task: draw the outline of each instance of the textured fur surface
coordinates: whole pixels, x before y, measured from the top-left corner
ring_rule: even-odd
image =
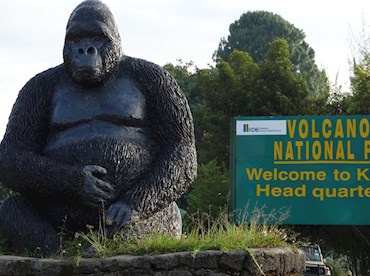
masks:
[[[181,219],[175,201],[184,194],[196,176],[196,156],[192,118],[186,98],[173,78],[160,67],[147,61],[122,55],[118,32],[111,13],[105,5],[98,1],[84,1],[71,15],[66,32],[76,22],[88,20],[98,15],[98,19],[111,29],[109,35],[111,39],[104,57],[106,75],[96,83],[80,87],[86,80],[77,83],[71,72],[67,41],[64,51],[66,63],[40,73],[30,80],[20,92],[10,115],[6,133],[0,146],[0,182],[21,195],[4,200],[0,207],[0,231],[15,248],[33,250],[38,247],[47,254],[55,253],[59,249],[58,227],[65,226],[72,231],[84,231],[87,224],[98,226],[101,208],[86,204],[82,199],[89,197],[85,186],[86,176],[85,165],[97,165],[106,169],[106,173],[98,177],[113,187],[113,193],[105,203],[107,210],[117,202],[122,203],[130,208],[132,215],[130,222],[124,227],[133,233],[146,233],[155,229],[179,235],[181,228]],[[139,120],[133,116],[120,115],[112,111],[116,106],[103,107],[94,95],[101,93],[109,94],[112,89],[118,92],[121,86],[142,93],[145,102],[141,105]],[[70,122],[66,120],[60,123],[53,118],[58,101],[56,94],[60,89],[64,95],[69,88],[90,93],[93,105],[89,106],[87,114],[75,108],[72,115],[80,119]],[[60,134],[68,138],[65,144],[59,140],[51,146],[52,141]],[[130,82],[129,86],[121,85],[124,79]],[[129,100],[136,101],[132,96]]]

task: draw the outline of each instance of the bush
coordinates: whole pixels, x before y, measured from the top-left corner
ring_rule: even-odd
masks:
[[[190,216],[199,213],[201,214],[206,213],[214,218],[218,217],[221,211],[227,209],[229,186],[229,181],[228,172],[225,168],[218,165],[214,159],[206,164],[199,165],[198,170],[198,176],[193,185],[193,188],[186,198],[188,206],[187,211]]]

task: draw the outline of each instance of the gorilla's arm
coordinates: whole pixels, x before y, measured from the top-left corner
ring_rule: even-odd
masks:
[[[124,194],[122,201],[132,206],[133,210],[137,211],[140,217],[147,217],[160,210],[184,194],[196,176],[196,170],[197,166],[193,123],[191,114],[186,97],[182,92],[173,77],[157,65],[138,59],[132,61],[133,71],[136,76],[141,76],[136,80],[142,87],[146,96],[149,113],[150,137],[160,145],[159,153],[155,160],[155,162],[145,177],[129,191]]]
[[[84,191],[83,183],[88,177],[90,173],[104,169],[97,166],[89,172],[89,168],[79,168],[66,164],[62,164],[42,155],[49,131],[49,114],[51,106],[51,94],[55,83],[58,77],[61,73],[61,67],[55,67],[36,76],[28,82],[20,92],[11,112],[5,135],[0,145],[0,181],[9,188],[22,194],[29,197],[49,197],[72,198],[77,196],[86,197],[86,201],[92,201],[87,194],[92,191]]]

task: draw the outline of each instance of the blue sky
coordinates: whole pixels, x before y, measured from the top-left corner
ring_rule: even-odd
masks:
[[[193,61],[199,67],[203,68],[212,63],[212,55],[222,37],[227,37],[229,25],[247,11],[266,10],[279,14],[306,34],[306,42],[315,50],[317,66],[328,71],[330,79],[333,83],[338,72],[338,83],[348,87],[349,67],[348,61],[352,55],[350,44],[351,40],[351,33],[360,34],[363,23],[370,24],[370,0],[339,1],[327,0],[296,1],[292,0],[261,0],[257,1],[237,0],[141,0],[106,0],[105,2],[112,10],[119,27],[125,54],[146,59],[161,65],[170,62],[174,63],[180,58],[185,61]],[[19,91],[28,80],[36,74],[61,63],[66,23],[71,12],[82,1],[68,0],[58,1],[36,0],[13,0],[6,3],[6,8],[0,9],[0,92],[0,136],[3,135],[10,111]]]

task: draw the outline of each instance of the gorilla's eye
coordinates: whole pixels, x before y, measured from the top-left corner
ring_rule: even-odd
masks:
[[[75,38],[72,39],[72,42],[77,43],[79,43],[81,41],[80,38],[75,37]]]

